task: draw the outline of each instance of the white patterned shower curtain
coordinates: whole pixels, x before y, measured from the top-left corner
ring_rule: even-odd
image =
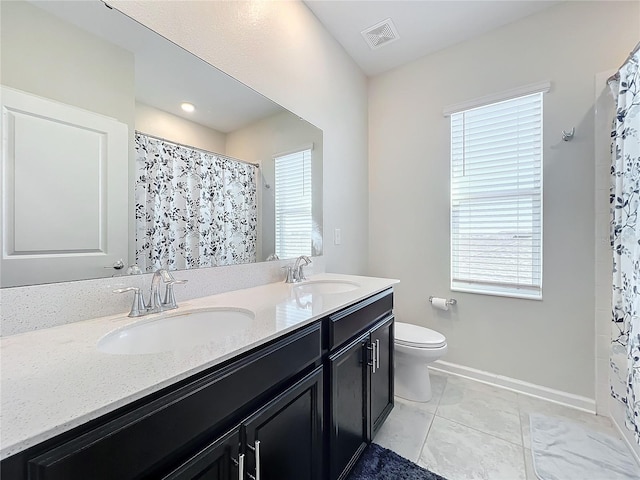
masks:
[[[153,271],[159,268],[184,269],[256,262],[257,220],[256,166],[213,153],[173,143],[136,132],[135,136],[136,154],[135,210],[136,224],[136,262],[143,271]]]
[[[636,441],[640,444],[640,235],[640,222],[638,218],[640,203],[640,79],[638,67],[640,54],[637,47],[610,83],[612,92],[617,101],[616,113],[611,134],[612,140],[611,150],[612,158],[610,201],[611,209],[611,241],[613,249],[612,347],[611,364],[612,371],[611,380],[612,396],[624,404],[626,412],[626,426],[634,432]]]

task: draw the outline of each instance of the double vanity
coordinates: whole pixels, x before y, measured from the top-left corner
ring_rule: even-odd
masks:
[[[137,318],[117,315],[2,338],[2,478],[47,480],[160,478],[165,479],[338,480],[346,477],[393,407],[393,280],[321,273],[302,283],[275,283],[183,302],[178,309]]]

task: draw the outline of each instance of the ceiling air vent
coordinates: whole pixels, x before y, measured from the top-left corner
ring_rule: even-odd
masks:
[[[377,49],[394,41],[400,38],[395,26],[390,18],[389,18],[373,26],[368,28],[361,32],[365,40],[371,49]]]

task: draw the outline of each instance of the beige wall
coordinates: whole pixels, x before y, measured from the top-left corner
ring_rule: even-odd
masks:
[[[231,75],[322,129],[324,134],[323,176],[324,190],[324,232],[331,232],[338,226],[342,232],[342,245],[334,246],[330,236],[325,233],[324,251],[327,271],[350,273],[365,273],[367,269],[368,194],[367,189],[367,79],[303,3],[299,1],[257,2],[235,1],[231,2],[115,0],[112,5]]]
[[[427,326],[445,333],[450,349],[444,360],[590,398],[595,398],[594,261],[594,203],[594,74],[619,66],[636,43],[640,29],[640,11],[638,2],[567,2],[469,41],[423,58],[370,80],[369,98],[370,202],[370,274],[400,278],[396,307],[398,320]],[[449,233],[449,122],[441,113],[445,106],[544,80],[552,81],[551,91],[544,97],[544,258],[543,301],[535,301],[450,292]],[[427,300],[429,295],[458,298],[458,306],[448,313],[431,309]],[[576,126],[576,136],[572,142],[561,141],[561,131]]]

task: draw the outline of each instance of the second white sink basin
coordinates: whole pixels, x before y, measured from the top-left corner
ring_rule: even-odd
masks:
[[[315,280],[302,283],[294,287],[295,290],[301,293],[322,295],[344,293],[355,290],[361,286],[354,282],[335,280]]]
[[[254,313],[248,310],[227,308],[208,308],[181,313],[173,312],[147,321],[143,319],[138,323],[111,332],[100,339],[97,346],[100,351],[111,354],[145,354],[169,351],[206,344],[214,340],[239,333],[249,327],[254,319]]]

